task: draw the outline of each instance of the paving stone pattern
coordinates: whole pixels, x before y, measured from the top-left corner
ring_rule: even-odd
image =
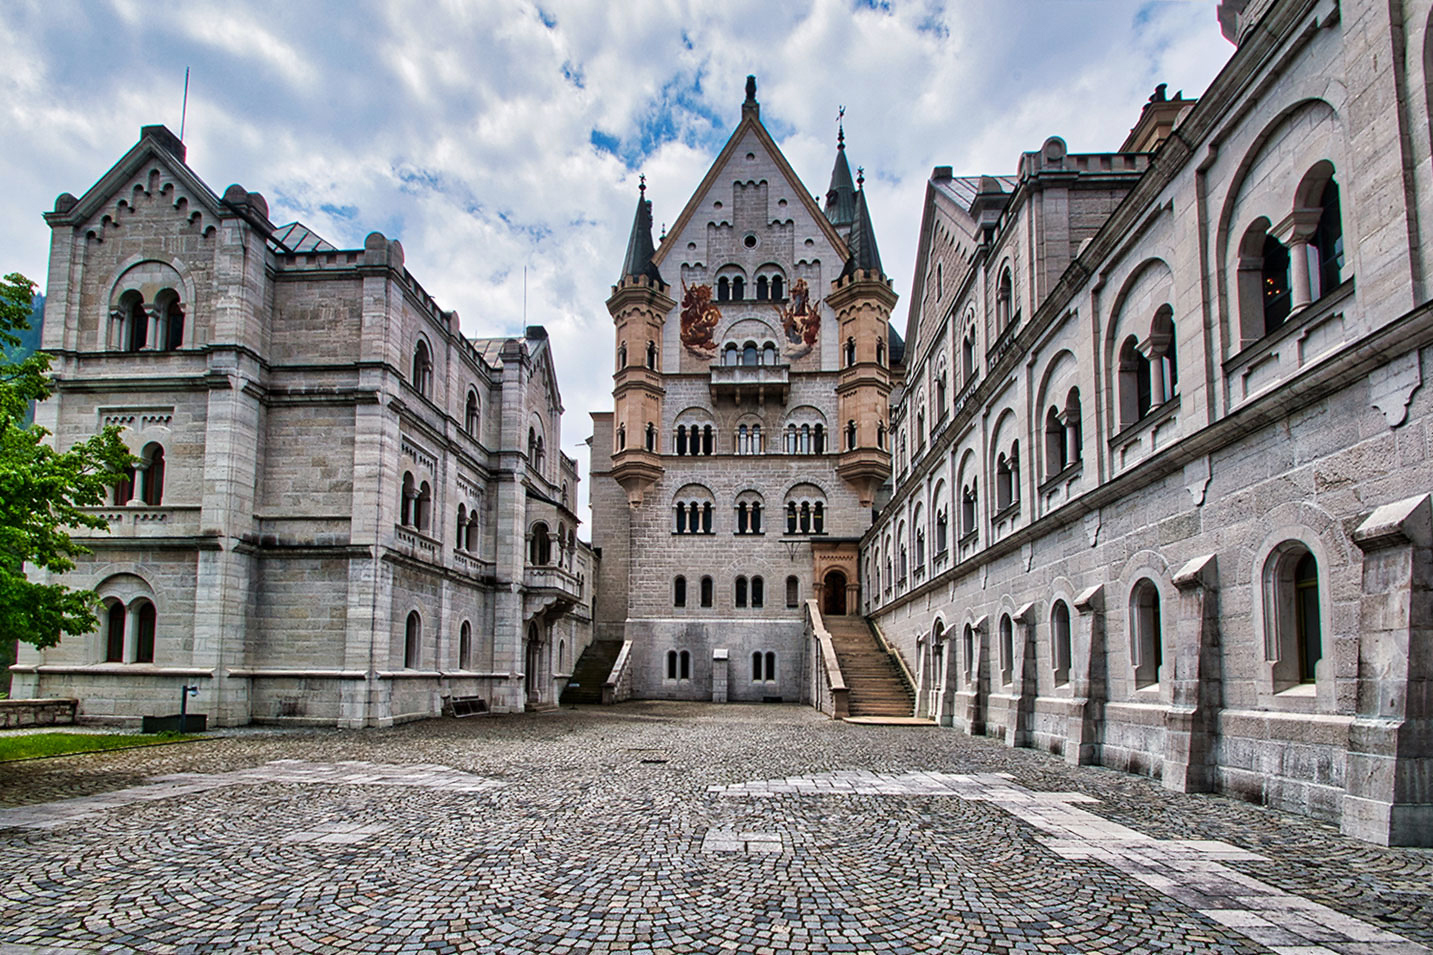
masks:
[[[1433,946],[1433,852],[1352,843],[1327,826],[1218,797],[1169,794],[1156,782],[922,726],[852,726],[797,707],[662,703],[485,719],[430,721],[383,731],[313,731],[239,735],[204,742],[0,765],[0,955],[93,951],[164,953],[557,952],[1199,952],[1307,955],[1422,952]]]

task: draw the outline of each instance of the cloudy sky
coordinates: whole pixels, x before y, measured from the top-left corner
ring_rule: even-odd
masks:
[[[646,174],[657,223],[672,222],[738,120],[746,74],[757,74],[764,121],[811,192],[824,195],[833,157],[837,109],[845,105],[849,156],[863,167],[884,264],[903,295],[910,286],[924,185],[933,165],[951,164],[957,174],[1013,173],[1020,153],[1061,134],[1074,152],[1117,148],[1158,81],[1194,96],[1203,90],[1234,50],[1218,33],[1214,0],[1139,3],[1132,0],[645,0],[290,3],[9,0],[0,23],[0,182],[0,272],[20,271],[43,283],[50,237],[40,215],[60,192],[82,193],[135,142],[140,125],[163,123],[179,131],[185,66],[192,68],[184,136],[191,166],[219,194],[233,181],[266,195],[274,223],[299,219],[339,247],[358,247],[373,229],[403,240],[408,268],[445,308],[458,309],[468,336],[514,335],[527,323],[544,324],[552,335],[564,401],[563,448],[581,462],[585,498],[589,411],[610,406],[610,319],[603,304],[621,266],[640,173]]]

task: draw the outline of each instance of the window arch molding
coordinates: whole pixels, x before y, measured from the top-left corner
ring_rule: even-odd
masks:
[[[1037,430],[1033,451],[1039,454],[1038,467],[1039,483],[1043,484],[1067,468],[1083,460],[1084,412],[1079,363],[1072,351],[1065,349],[1054,355],[1046,365],[1037,392],[1035,423]]]
[[[1167,689],[1173,677],[1174,656],[1172,650],[1177,594],[1171,582],[1168,563],[1158,552],[1147,550],[1138,552],[1129,558],[1120,577],[1120,603],[1110,609],[1106,617],[1107,628],[1113,619],[1118,619],[1124,631],[1122,645],[1127,655],[1127,670],[1133,691],[1158,686]],[[1153,605],[1147,602],[1151,592],[1152,587]]]
[[[1141,419],[1150,410],[1164,402],[1155,399],[1154,366],[1166,352],[1177,358],[1171,333],[1175,316],[1175,277],[1164,255],[1153,255],[1136,264],[1121,285],[1106,325],[1104,342],[1105,394],[1106,407],[1112,409],[1113,429],[1117,432]],[[1141,407],[1136,387],[1145,382],[1145,400]],[[1149,365],[1143,374],[1137,365]],[[1164,308],[1169,308],[1166,328]],[[1048,403],[1042,400],[1042,416]]]
[[[1306,502],[1279,504],[1262,518],[1270,529],[1257,547],[1246,551],[1239,567],[1237,579],[1251,586],[1254,648],[1260,662],[1260,690],[1283,707],[1328,709],[1333,706],[1333,680],[1340,674],[1335,671],[1337,657],[1334,650],[1338,636],[1333,627],[1335,606],[1357,600],[1362,587],[1361,575],[1356,569],[1360,559],[1338,522],[1324,510]],[[1285,692],[1301,684],[1297,674],[1289,674],[1290,648],[1279,644],[1289,633],[1279,631],[1280,616],[1273,574],[1279,570],[1280,558],[1289,556],[1297,548],[1311,553],[1317,566],[1322,657],[1313,691],[1317,704]],[[1285,655],[1281,665],[1278,657],[1282,651]]]
[[[1272,223],[1283,223],[1294,208],[1297,187],[1302,177],[1321,160],[1328,160],[1335,169],[1349,169],[1347,137],[1342,114],[1347,92],[1334,84],[1290,103],[1256,133],[1228,179],[1229,187],[1220,209],[1215,234],[1216,294],[1225,360],[1265,335],[1252,316],[1241,308],[1239,274],[1246,250],[1244,242],[1252,225],[1262,216]],[[1351,261],[1346,268],[1349,275],[1357,270]],[[1354,233],[1345,217],[1345,233]],[[1344,202],[1344,215],[1348,215],[1348,203]]]
[[[92,588],[98,597],[97,616],[100,624],[92,635],[91,658],[99,662],[130,663],[153,663],[155,659],[155,642],[158,634],[159,608],[167,605],[145,577],[114,564],[101,570],[99,583]],[[118,622],[121,628],[119,634],[111,634],[111,609],[114,605],[122,609]],[[141,613],[146,604],[150,609],[146,647],[141,632]]]
[[[114,270],[107,302],[107,317],[100,321],[97,346],[103,348],[122,348],[123,344],[116,339],[115,314],[121,304],[121,299],[132,293],[137,294],[149,318],[146,339],[146,350],[165,350],[164,339],[155,337],[164,329],[156,329],[152,311],[163,301],[166,290],[177,297],[184,323],[181,343],[176,347],[185,347],[194,344],[194,322],[197,287],[189,268],[178,258],[163,259],[141,253],[127,256]]]
[[[410,355],[409,382],[412,388],[422,396],[431,400],[435,399],[436,356],[432,346],[425,334],[419,332],[415,336]]]

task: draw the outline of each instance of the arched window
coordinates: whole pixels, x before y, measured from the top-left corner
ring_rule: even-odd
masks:
[[[824,503],[820,501],[815,501],[812,505],[811,533],[815,534],[824,534]]]
[[[679,575],[674,578],[673,597],[673,606],[683,609],[686,605],[686,591],[687,585],[685,576]]]
[[[626,433],[625,424],[619,424],[616,437],[617,449],[620,451],[625,449],[626,445]]]
[[[938,562],[948,551],[948,513],[943,507],[936,512],[935,531],[935,557]]]
[[[406,620],[403,667],[409,669],[416,669],[420,662],[421,638],[421,617],[415,609],[409,613]]]
[[[1013,446],[1010,455],[1003,453],[998,455],[996,469],[996,509],[998,513],[1015,504],[1018,498],[1018,461],[1016,457],[1017,452]]]
[[[691,677],[691,656],[688,650],[681,650],[679,656],[679,678],[683,680],[689,680]]]
[[[728,276],[723,276],[718,279],[717,286],[717,301],[729,301],[731,297],[731,284]]]
[[[752,668],[752,682],[758,682],[763,681],[764,677],[764,654],[760,651],[754,651],[751,658]]]
[[[930,686],[938,689],[943,688],[944,666],[944,624],[938,618],[933,625],[931,639],[931,651]]]
[[[431,354],[427,343],[420,339],[417,343],[414,350],[411,369],[411,381],[413,388],[425,397],[429,397],[432,385],[433,367]]]
[[[771,277],[770,295],[771,299],[779,301],[785,299],[784,281],[782,276],[778,274]]]
[[[1131,593],[1129,619],[1131,656],[1137,688],[1155,685],[1160,682],[1163,657],[1162,621],[1159,591],[1154,583],[1146,577],[1136,583]]]
[[[884,367],[886,362],[886,347],[884,341],[877,340],[875,355],[876,364]]]
[[[480,407],[476,391],[469,390],[466,401],[464,421],[464,430],[471,437],[478,438],[480,421]]]
[[[856,450],[857,430],[855,420],[849,420],[846,429],[846,450]]]
[[[1266,655],[1273,664],[1274,689],[1283,690],[1295,685],[1316,683],[1318,664],[1323,656],[1323,638],[1320,579],[1317,558],[1299,541],[1289,541],[1274,550],[1266,563],[1264,572]]]
[[[1178,391],[1178,375],[1176,351],[1176,335],[1170,306],[1164,305],[1156,313],[1152,323],[1149,348],[1152,366],[1152,403],[1157,406],[1174,398]]]
[[[419,486],[413,507],[413,524],[416,529],[426,531],[431,527],[431,516],[432,498],[431,487],[425,480]]]
[[[964,671],[968,681],[975,671],[975,650],[974,631],[972,625],[967,623],[963,629],[962,638],[963,659]]]
[[[130,610],[135,619],[135,652],[134,663],[153,663],[155,658],[155,640],[157,624],[157,614],[153,603],[145,599],[140,599],[131,606]]]
[[[173,350],[181,347],[184,335],[184,313],[177,293],[170,289],[165,289],[156,296],[155,309],[158,322],[158,338],[156,345],[165,350]]]
[[[777,356],[775,343],[768,342],[763,345],[762,354],[762,364],[770,366],[777,364]]]
[[[1262,280],[1264,333],[1269,334],[1281,327],[1291,311],[1290,255],[1287,247],[1272,235],[1266,235],[1263,241],[1261,275]]]
[[[735,343],[728,343],[723,350],[723,359],[722,364],[725,366],[734,366],[740,364],[740,351],[738,347]]]
[[[475,506],[470,512],[464,533],[464,549],[471,553],[477,553],[479,549],[478,543],[479,529],[479,509]]]
[[[405,472],[403,476],[400,498],[400,518],[399,523],[403,526],[410,526],[413,522],[414,499],[416,498],[416,490],[413,475],[409,472]]]
[[[856,345],[854,337],[848,337],[844,345],[845,367],[852,367],[856,362]]]
[[[106,602],[107,608],[104,618],[105,641],[105,662],[124,662],[127,613],[124,604],[116,598]]]
[[[733,278],[732,283],[732,298],[736,301],[740,301],[745,299],[745,282],[743,277],[739,275]]]
[[[1000,674],[1002,684],[1008,685],[1012,682],[1014,650],[1013,629],[1013,623],[1011,618],[1007,613],[1000,618],[999,633]]]
[[[455,547],[460,550],[464,549],[467,521],[467,513],[466,506],[460,502],[457,513]]]
[[[1054,681],[1057,685],[1068,683],[1071,657],[1071,620],[1068,605],[1062,600],[1056,600],[1052,608],[1051,615],[1051,656]]]
[[[655,426],[653,422],[648,422],[645,431],[645,449],[650,452],[655,452],[657,447],[657,434]]]
[[[764,301],[768,299],[769,295],[769,281],[766,275],[761,275],[757,277],[755,285],[756,291],[756,299],[759,301]]]
[[[133,499],[136,486],[136,468],[132,465],[127,465],[124,469],[120,478],[113,487],[113,501],[115,505],[123,505],[128,503]]]
[[[547,566],[551,560],[551,539],[548,524],[540,521],[532,525],[529,543],[529,562],[536,566]]]
[[[996,330],[997,334],[1004,331],[1011,324],[1013,304],[1013,284],[1011,271],[1007,266],[1001,272],[996,295]]]
[[[813,442],[812,447],[813,453],[820,454],[824,454],[826,450],[825,443],[825,439],[824,424],[818,423],[813,426]]]
[[[1312,297],[1317,300],[1341,284],[1344,261],[1344,246],[1338,185],[1331,177],[1323,187],[1319,199],[1319,220],[1310,244],[1310,264],[1313,281]]]
[[[133,352],[144,349],[148,340],[149,313],[144,307],[142,295],[137,290],[129,290],[121,296],[119,304],[120,315],[119,336],[116,343],[120,349]]]
[[[701,607],[706,608],[712,607],[713,601],[713,579],[709,576],[702,576],[700,584],[700,603]]]
[[[159,506],[162,502],[165,477],[165,460],[163,447],[156,443],[150,443],[142,451],[139,475],[140,485],[140,498],[143,503],[150,506]]]
[[[1131,425],[1143,418],[1151,410],[1152,384],[1150,362],[1146,355],[1139,349],[1136,337],[1130,334],[1120,348],[1118,369],[1119,377],[1121,426]]]
[[[1059,408],[1051,406],[1047,412],[1045,424],[1046,476],[1053,477],[1063,471],[1069,464],[1066,431]]]
[[[646,367],[650,370],[656,370],[657,366],[657,348],[654,341],[648,340],[646,350]]]
[[[702,442],[702,455],[709,456],[714,453],[714,431],[712,425],[707,425],[703,427]]]
[[[746,576],[736,576],[734,584],[734,606],[738,608],[744,608],[747,606],[748,594],[748,582]]]
[[[461,625],[460,630],[458,665],[460,669],[467,670],[471,668],[472,660],[471,624],[465,620]]]
[[[666,679],[675,681],[678,677],[678,655],[676,650],[669,650],[666,655]]]
[[[799,579],[794,575],[789,575],[786,579],[786,608],[795,608],[799,606]]]
[[[750,590],[751,606],[754,608],[764,608],[764,581],[763,577],[758,575],[751,578],[750,585]]]
[[[975,378],[976,371],[975,358],[976,354],[975,343],[975,330],[971,326],[962,339],[961,348],[961,361],[962,383],[967,383]]]
[[[674,453],[678,455],[686,455],[688,451],[687,429],[686,425],[677,425],[674,437]]]
[[[617,366],[619,371],[627,366],[627,345],[624,340],[619,344],[618,351],[618,355]]]
[[[977,493],[976,482],[973,480],[962,488],[961,499],[961,534],[964,538],[974,534],[977,526]]]
[[[755,342],[748,342],[743,346],[742,353],[741,364],[747,366],[754,366],[758,364],[758,350]]]

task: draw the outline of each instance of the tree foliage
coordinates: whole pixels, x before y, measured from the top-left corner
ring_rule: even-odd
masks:
[[[136,462],[121,439],[118,427],[110,427],[62,452],[46,443],[49,432],[36,425],[24,426],[31,401],[44,401],[53,392],[49,356],[41,351],[19,359],[8,358],[27,326],[36,285],[22,275],[11,273],[0,280],[0,341],[7,357],[0,364],[0,633],[42,647],[56,644],[62,633],[79,634],[96,629],[94,592],[28,580],[26,565],[59,574],[74,568],[74,558],[89,552],[69,537],[72,529],[105,530],[109,526],[103,517],[84,510],[104,503],[108,489]]]

